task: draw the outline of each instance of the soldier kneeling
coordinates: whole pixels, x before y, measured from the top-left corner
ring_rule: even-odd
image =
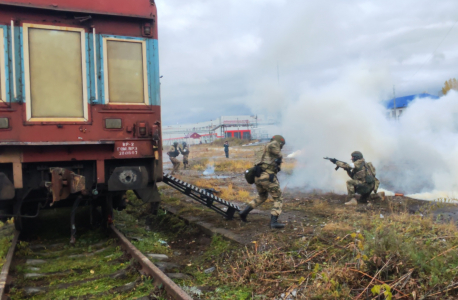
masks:
[[[373,201],[378,200],[384,200],[384,192],[378,193],[377,192],[380,182],[376,177],[376,171],[374,166],[370,162],[366,163],[361,152],[356,151],[351,154],[351,159],[354,164],[353,169],[349,164],[333,159],[331,161],[341,168],[345,169],[351,179],[346,182],[348,194],[347,198],[348,202],[344,205],[356,205],[359,203],[367,204],[369,199]],[[360,199],[356,201],[355,194],[357,193],[361,195]]]

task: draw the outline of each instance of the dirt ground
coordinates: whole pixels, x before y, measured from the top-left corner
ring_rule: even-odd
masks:
[[[163,208],[170,207],[181,215],[210,224],[215,227],[229,230],[237,236],[237,240],[248,245],[264,234],[278,234],[296,236],[306,232],[313,232],[316,227],[323,227],[337,217],[357,211],[362,213],[369,212],[378,212],[385,214],[390,210],[389,206],[394,204],[406,207],[415,213],[423,203],[417,200],[404,197],[386,197],[385,201],[377,203],[371,207],[360,205],[356,207],[348,207],[344,205],[346,198],[345,194],[323,193],[318,191],[306,192],[296,188],[294,189],[286,187],[282,184],[284,202],[283,211],[279,220],[287,225],[283,230],[270,230],[270,210],[274,204],[270,196],[267,202],[255,209],[249,214],[248,223],[242,222],[236,212],[233,220],[227,220],[209,209],[161,182],[160,186],[161,192],[164,197]],[[176,178],[203,188],[214,188],[219,196],[239,206],[242,210],[250,200],[257,196],[255,185],[248,184],[243,175],[244,169],[223,171],[216,171],[210,175],[203,175],[203,171],[193,167],[193,159],[201,160],[208,157],[207,165],[214,165],[221,161],[235,161],[244,160],[250,163],[253,158],[256,146],[239,147],[232,147],[230,159],[226,159],[223,150],[215,147],[205,145],[193,146],[190,158],[191,168],[184,171],[181,166],[179,174],[175,175]],[[287,182],[292,173],[282,173],[278,175],[280,183]],[[172,167],[168,157],[164,157],[164,172],[169,173]],[[228,199],[221,195],[232,184],[233,195]],[[238,196],[237,191],[249,192],[249,196],[241,200]],[[448,209],[440,211],[450,217],[457,215]],[[285,162],[291,164],[292,159]],[[204,182],[204,186],[198,186]]]
[[[214,277],[233,289],[244,289],[250,296],[240,296],[232,299],[309,299],[392,299],[418,299],[422,297],[430,299],[455,299],[458,279],[458,272],[451,271],[452,266],[458,270],[458,260],[454,249],[458,248],[458,232],[456,225],[458,208],[455,204],[426,202],[403,197],[388,197],[372,206],[362,205],[347,207],[344,203],[347,195],[288,188],[285,183],[293,173],[296,162],[292,159],[285,159],[279,178],[284,197],[283,212],[279,220],[287,225],[282,230],[270,229],[270,210],[273,204],[271,199],[251,212],[248,217],[249,223],[242,222],[236,212],[233,220],[227,220],[214,212],[163,183],[159,185],[163,200],[162,207],[188,219],[217,229],[248,248],[238,246],[236,254],[224,254],[227,260],[217,261],[220,265]],[[237,205],[242,209],[257,196],[255,186],[247,184],[243,175],[244,170],[251,166],[255,151],[259,146],[243,146],[231,147],[229,159],[225,158],[222,146],[199,145],[191,147],[190,166],[188,170],[181,170],[175,177],[202,188],[215,189],[218,196]],[[164,155],[164,172],[169,173],[172,165]],[[201,288],[208,288],[209,281],[198,281]]]

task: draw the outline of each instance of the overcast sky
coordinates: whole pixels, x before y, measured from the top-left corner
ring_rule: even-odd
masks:
[[[458,0],[427,1],[423,0],[385,1],[329,0],[313,1],[293,0],[156,0],[158,11],[160,63],[163,121],[165,125],[192,123],[214,119],[226,115],[272,113],[284,102],[296,101],[309,87],[327,87],[350,69],[361,68],[387,73],[392,83],[380,88],[380,101],[393,96],[392,85],[396,86],[396,95],[401,96],[424,92],[437,95],[446,80],[458,76]]]

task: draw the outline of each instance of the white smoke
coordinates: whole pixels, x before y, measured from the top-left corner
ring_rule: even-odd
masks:
[[[372,162],[377,170],[377,176],[382,182],[382,188],[396,192],[432,199],[445,196],[454,198],[457,189],[458,167],[458,94],[453,91],[437,100],[426,98],[414,100],[398,121],[389,120],[386,116],[387,111],[382,101],[386,99],[381,91],[389,89],[390,78],[385,70],[374,70],[360,68],[356,70],[350,70],[339,80],[327,86],[308,90],[296,101],[286,102],[282,117],[282,131],[293,150],[300,150],[301,154],[296,156],[299,167],[295,169],[288,185],[308,189],[320,189],[324,191],[346,192],[345,181],[349,178],[343,170],[335,172],[332,164],[322,157],[327,156],[350,162],[350,153],[357,150],[362,152],[366,160]]]

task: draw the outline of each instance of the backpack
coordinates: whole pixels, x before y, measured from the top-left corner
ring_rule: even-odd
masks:
[[[366,183],[371,184],[373,184],[376,180],[376,172],[375,167],[371,164],[373,163],[369,162],[365,164],[366,170],[366,177],[365,179]]]
[[[247,183],[252,184],[255,182],[255,171],[256,167],[253,167],[246,170],[244,176],[245,174],[245,178],[247,182]]]

